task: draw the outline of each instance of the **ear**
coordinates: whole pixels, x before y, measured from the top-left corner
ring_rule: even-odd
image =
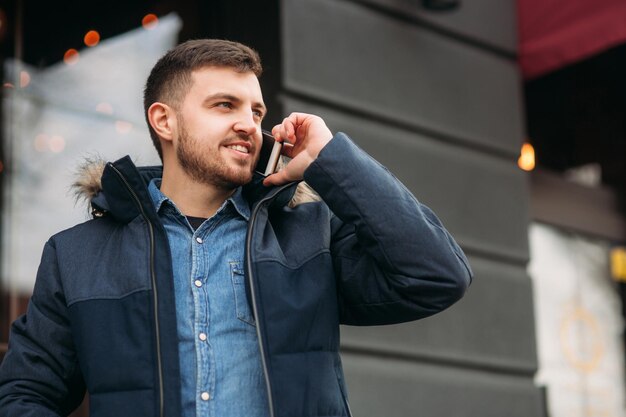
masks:
[[[163,103],[155,102],[149,108],[147,114],[149,122],[151,126],[162,140],[172,141],[176,130],[176,119],[174,111],[171,107]]]

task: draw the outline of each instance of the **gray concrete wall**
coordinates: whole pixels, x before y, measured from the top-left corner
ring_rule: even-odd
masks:
[[[527,179],[515,163],[524,132],[520,80],[515,61],[515,2],[511,0],[462,1],[459,10],[437,14],[422,9],[420,1],[398,0],[282,0],[281,5],[281,100],[284,113],[299,110],[323,115],[332,130],[348,132],[358,144],[393,171],[421,200],[435,210],[469,255],[476,277],[465,299],[447,311],[429,319],[396,326],[342,329],[344,362],[353,414],[358,417],[433,416],[542,416],[541,394],[532,381],[537,366],[531,285],[526,270],[528,255],[527,231],[529,198]]]

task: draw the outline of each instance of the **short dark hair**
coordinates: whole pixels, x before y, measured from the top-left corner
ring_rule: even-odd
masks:
[[[153,143],[161,159],[163,158],[159,137],[150,124],[148,117],[148,109],[154,102],[162,102],[176,108],[182,103],[192,84],[191,72],[204,67],[222,67],[231,68],[238,72],[253,72],[258,78],[262,72],[262,67],[259,55],[255,50],[238,42],[216,39],[200,39],[186,41],[167,52],[153,67],[147,80],[144,92],[144,112]]]

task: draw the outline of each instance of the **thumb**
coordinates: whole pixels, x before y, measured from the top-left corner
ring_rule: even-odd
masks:
[[[284,169],[282,170],[281,170],[277,173],[272,174],[266,177],[263,181],[263,185],[266,186],[272,186],[270,185],[278,186],[290,182],[291,180],[288,176],[285,169]]]

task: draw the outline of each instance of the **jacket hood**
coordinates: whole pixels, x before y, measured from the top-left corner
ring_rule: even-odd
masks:
[[[107,161],[97,156],[95,157],[87,157],[78,167],[75,174],[75,179],[71,187],[76,201],[85,201],[89,203],[96,195],[102,191],[102,185],[101,178]]]
[[[87,202],[91,208],[92,216],[99,217],[110,208],[106,198],[102,183],[103,174],[107,165],[107,161],[97,155],[92,157],[86,157],[84,160],[77,168],[74,181],[72,185],[73,194],[77,202],[82,201]],[[293,208],[301,204],[322,200],[318,195],[306,182],[301,181],[298,185],[293,195],[288,203],[289,207]],[[152,167],[139,167],[138,170],[147,182],[151,177],[157,177],[162,170],[162,167],[150,166]],[[260,183],[260,178],[252,181],[254,183]],[[284,161],[280,166],[285,166]],[[265,187],[259,184],[258,187]],[[249,192],[248,195],[255,194]]]

